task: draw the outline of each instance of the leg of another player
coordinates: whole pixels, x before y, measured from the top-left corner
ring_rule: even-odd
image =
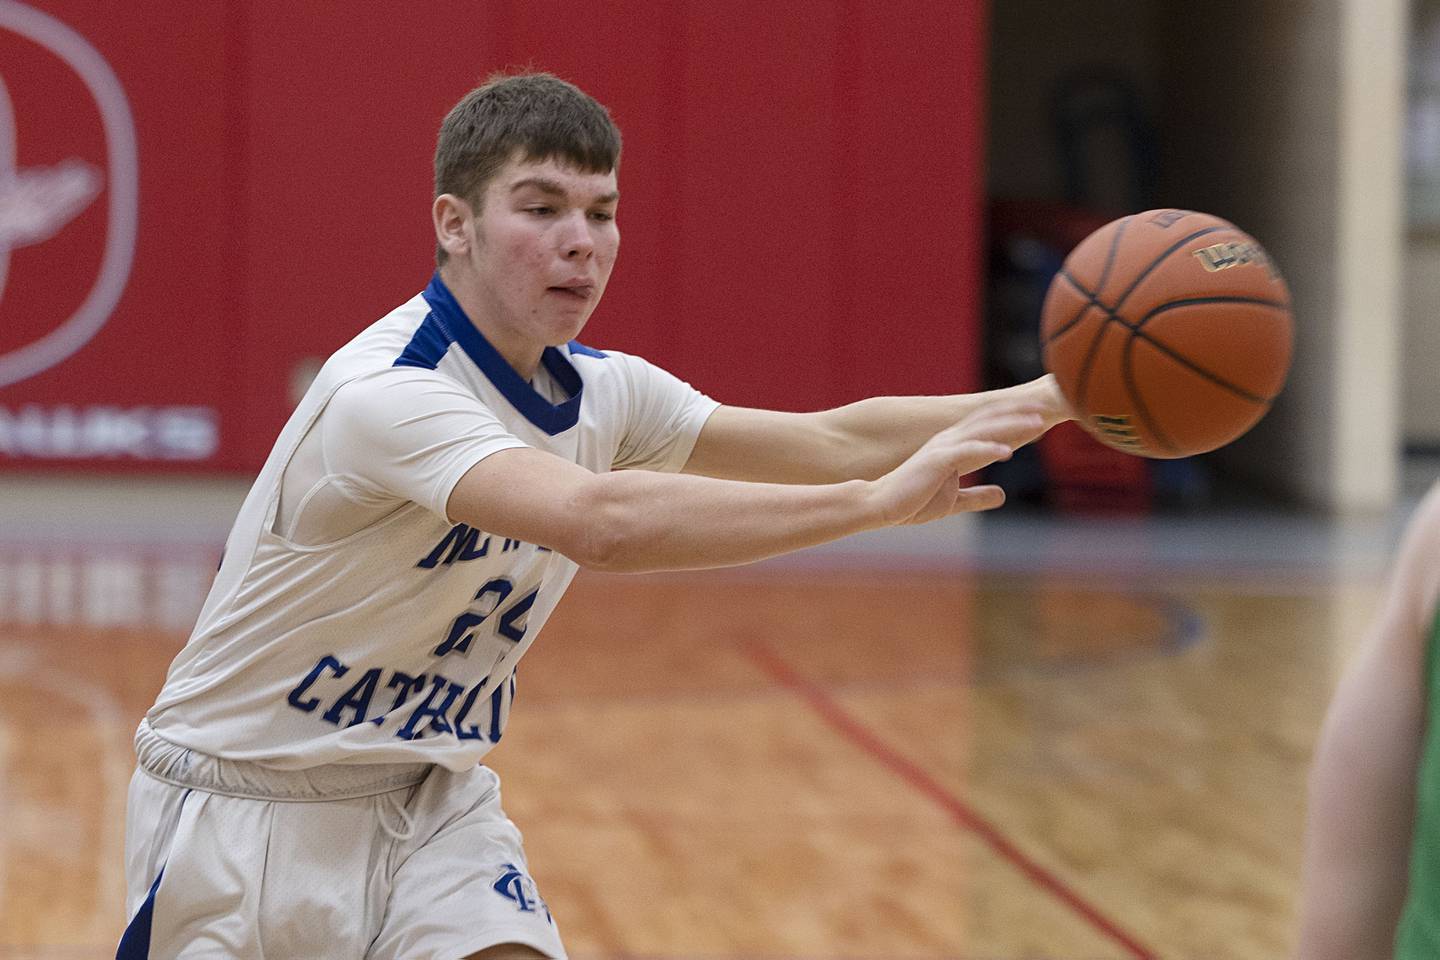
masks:
[[[496,945],[470,955],[462,960],[548,960],[547,955],[525,945],[511,943]]]

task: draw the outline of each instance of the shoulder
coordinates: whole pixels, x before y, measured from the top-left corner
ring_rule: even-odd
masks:
[[[486,414],[488,409],[478,396],[457,380],[438,370],[410,367],[387,367],[363,372],[345,379],[335,386],[325,410],[325,416],[332,426],[392,428],[425,416],[447,413]]]
[[[680,379],[656,364],[640,356],[613,349],[597,349],[572,341],[564,347],[570,360],[587,385],[623,387],[626,391],[643,393],[653,390],[660,390],[682,383]]]
[[[362,371],[346,378],[335,386],[330,403],[389,403],[461,398],[480,404],[480,400],[464,383],[440,370],[401,366],[392,366]]]

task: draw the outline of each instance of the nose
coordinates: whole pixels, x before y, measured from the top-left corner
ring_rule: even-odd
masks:
[[[577,211],[576,215],[567,219],[562,239],[562,257],[568,261],[588,260],[594,254],[594,242],[589,227],[589,222],[583,212]]]

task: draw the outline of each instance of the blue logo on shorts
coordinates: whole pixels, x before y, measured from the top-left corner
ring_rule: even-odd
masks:
[[[493,889],[502,896],[514,902],[520,912],[534,912],[543,911],[547,921],[554,923],[547,906],[539,896],[537,889],[532,879],[513,864],[505,863],[504,870],[492,885]]]

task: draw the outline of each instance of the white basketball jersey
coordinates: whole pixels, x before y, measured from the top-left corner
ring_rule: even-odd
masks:
[[[433,762],[458,771],[473,765],[500,739],[516,692],[515,668],[574,576],[576,564],[542,545],[501,538],[445,518],[452,487],[472,466],[495,451],[523,445],[548,451],[599,473],[621,467],[674,471],[682,468],[715,402],[640,358],[572,345],[546,350],[534,382],[525,382],[477,331],[437,275],[424,292],[373,325],[329,359],[283,431],[235,521],[217,577],[190,640],[177,657],[148,719],[154,731],[174,743],[220,757],[296,770],[328,763]],[[315,537],[330,517],[363,518],[335,538]],[[281,510],[282,486],[288,502],[300,474],[304,489]]]

